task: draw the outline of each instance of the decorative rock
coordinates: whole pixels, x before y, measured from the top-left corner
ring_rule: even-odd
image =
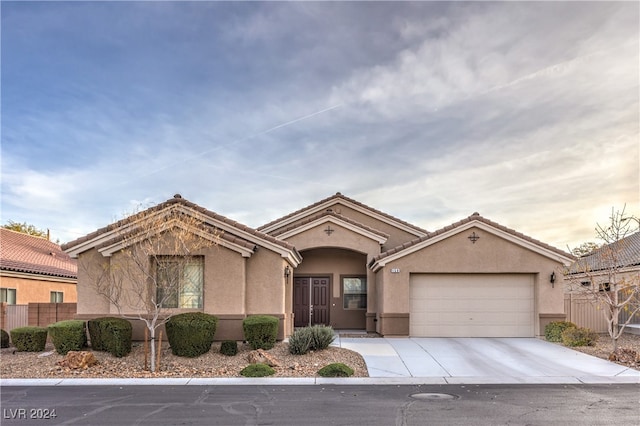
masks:
[[[247,356],[249,363],[256,364],[260,363],[269,365],[271,367],[276,367],[280,366],[279,362],[269,353],[262,349],[258,349],[250,352]]]
[[[635,351],[631,349],[622,348],[618,348],[613,352],[609,355],[609,360],[614,361],[626,363],[640,363],[640,353]]]
[[[98,362],[93,353],[88,351],[69,351],[62,360],[58,362],[58,366],[59,365],[66,368],[75,369],[86,369],[99,363]]]

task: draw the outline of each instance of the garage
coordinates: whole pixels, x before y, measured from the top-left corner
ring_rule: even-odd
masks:
[[[534,325],[534,274],[410,274],[410,304],[409,321],[410,335],[416,337],[533,337],[535,332]]]

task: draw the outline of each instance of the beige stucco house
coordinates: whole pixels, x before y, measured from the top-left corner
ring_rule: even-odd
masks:
[[[199,289],[200,304],[178,307],[177,311],[199,310],[219,316],[220,324],[216,339],[242,338],[241,321],[249,314],[268,314],[281,319],[280,338],[286,337],[297,327],[312,324],[326,324],[338,329],[362,330],[387,336],[528,337],[539,335],[548,321],[564,319],[563,284],[552,282],[551,273],[574,260],[571,255],[484,218],[477,213],[442,229],[430,232],[338,193],[253,230],[177,196],[155,207],[154,211],[177,209],[190,216],[197,216],[221,235],[216,245],[197,254],[202,284],[190,287]],[[114,307],[98,295],[83,271],[111,261],[123,247],[116,242],[119,222],[62,246],[67,253],[79,260],[78,285],[78,317],[87,318],[115,313]]]

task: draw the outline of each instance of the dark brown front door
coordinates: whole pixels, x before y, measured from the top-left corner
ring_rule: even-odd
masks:
[[[318,324],[329,325],[329,277],[294,277],[294,327],[301,327]]]

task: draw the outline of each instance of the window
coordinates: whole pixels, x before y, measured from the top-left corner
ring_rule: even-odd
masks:
[[[50,302],[53,303],[63,303],[63,292],[55,291],[51,291],[50,294]]]
[[[607,292],[611,291],[610,287],[610,283],[608,282],[603,283],[599,284],[599,291],[602,292]]]
[[[8,304],[16,305],[16,289],[2,288],[0,288],[0,302],[5,302]]]
[[[367,309],[367,289],[366,278],[362,277],[346,277],[342,279],[343,287],[343,309]]]
[[[204,263],[202,257],[197,257],[163,256],[156,259],[157,297],[156,302],[166,308],[182,308],[201,309],[203,296],[203,267]]]

